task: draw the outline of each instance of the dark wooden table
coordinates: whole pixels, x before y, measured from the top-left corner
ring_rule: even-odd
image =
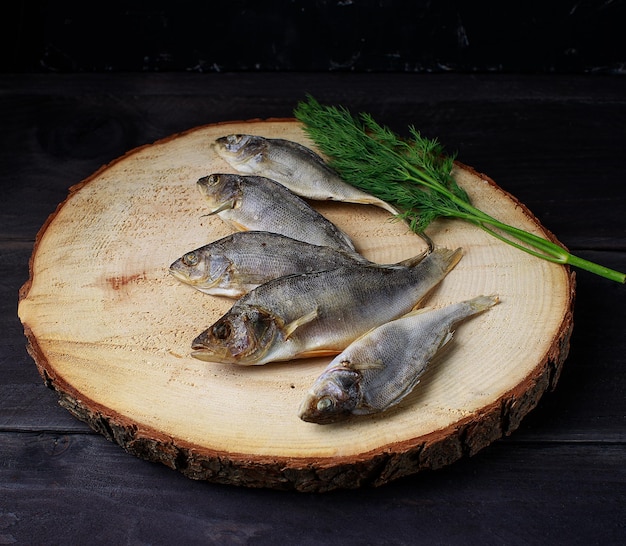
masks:
[[[316,494],[247,489],[192,481],[163,466],[137,459],[94,432],[57,405],[56,395],[45,387],[28,352],[17,312],[17,291],[28,277],[28,262],[36,232],[67,194],[67,189],[128,150],[192,127],[226,120],[291,116],[293,107],[308,91],[321,100],[371,112],[378,120],[405,134],[409,123],[440,141],[463,162],[485,173],[518,198],[575,254],[626,271],[626,79],[620,77],[475,75],[243,74],[47,75],[0,75],[0,182],[1,186],[0,261],[0,379],[0,544],[532,544],[623,544],[626,540],[626,321],[626,287],[579,271],[572,347],[556,390],[546,395],[517,431],[473,456],[443,469],[400,480],[379,488]]]

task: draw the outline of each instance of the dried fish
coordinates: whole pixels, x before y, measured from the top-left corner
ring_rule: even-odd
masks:
[[[461,259],[462,251],[439,248],[411,267],[392,267],[373,265],[346,266],[331,270],[281,277],[261,285],[238,300],[227,313],[199,335],[192,343],[192,356],[207,361],[249,365],[255,365],[306,357],[338,354],[358,337],[373,328],[405,314],[418,305]]]
[[[267,177],[282,184],[298,195],[315,200],[329,200],[374,205],[382,208],[395,215],[399,212],[388,203],[358,189],[342,180],[338,174],[326,164],[322,158],[312,150],[294,141],[244,134],[232,134],[216,139],[214,147],[217,153],[239,172]]]
[[[456,323],[491,307],[500,301],[494,296],[479,296],[470,300],[433,310],[419,309],[370,331],[355,341],[332,360],[310,389],[299,410],[299,417],[305,421],[320,424],[332,423],[354,415],[382,412],[399,403],[414,389],[428,364],[440,349],[451,340]]]
[[[216,214],[234,228],[240,231],[251,230],[275,232],[302,241],[321,246],[343,249],[349,252],[356,252],[354,245],[348,236],[336,226],[313,208],[305,201],[280,184],[268,178],[257,176],[245,176],[233,174],[212,174],[197,180],[198,187],[211,209],[209,214]]]
[[[231,297],[240,297],[261,284],[282,276],[300,273],[308,273],[350,265],[371,263],[360,255],[333,248],[315,245],[296,240],[280,234],[262,231],[246,231],[234,233],[211,243],[186,253],[171,264],[169,271],[175,278],[206,294]]]

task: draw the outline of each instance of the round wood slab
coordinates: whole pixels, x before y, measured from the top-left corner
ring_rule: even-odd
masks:
[[[570,269],[533,258],[458,220],[439,220],[427,231],[437,246],[464,247],[464,258],[424,303],[436,307],[483,294],[498,294],[501,304],[459,325],[452,345],[430,367],[413,393],[391,412],[331,425],[319,425],[302,422],[296,413],[304,394],[329,360],[321,358],[251,367],[206,363],[190,357],[191,341],[232,306],[232,300],[205,295],[175,280],[168,272],[169,264],[185,253],[231,232],[218,217],[210,216],[196,186],[197,179],[211,173],[234,171],[209,148],[215,138],[231,133],[250,133],[293,140],[312,145],[294,120],[257,120],[200,127],[132,151],[74,187],[39,232],[31,259],[30,278],[20,290],[19,312],[31,353],[45,382],[59,393],[61,406],[134,455],[175,468],[190,478],[247,486],[318,491],[381,484],[418,471],[437,468],[474,453],[515,429],[547,389],[554,388],[569,347],[575,282]],[[361,253],[373,261],[388,263],[411,257],[425,249],[422,240],[382,210],[370,206],[315,202],[317,208],[352,237]],[[554,240],[526,208],[484,175],[458,163],[454,174],[475,205],[502,220]]]

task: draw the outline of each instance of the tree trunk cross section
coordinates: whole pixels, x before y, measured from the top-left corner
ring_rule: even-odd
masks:
[[[554,387],[568,351],[575,286],[574,274],[567,268],[531,257],[458,220],[437,220],[427,231],[437,246],[464,248],[464,258],[425,302],[424,306],[440,306],[484,294],[497,294],[502,301],[492,309],[459,325],[450,347],[430,367],[413,393],[390,412],[323,426],[303,422],[296,416],[301,399],[330,359],[320,358],[250,367],[206,363],[190,357],[191,340],[228,310],[233,300],[201,294],[168,275],[168,265],[187,252],[232,232],[218,217],[209,215],[195,182],[207,174],[233,171],[210,147],[215,138],[231,133],[253,133],[311,144],[295,120],[256,120],[199,127],[129,152],[74,187],[39,232],[30,262],[30,277],[20,291],[19,312],[31,354],[45,382],[58,393],[61,406],[134,455],[175,468],[190,478],[245,486],[319,491],[377,485],[423,470],[437,468],[476,452],[515,429],[545,391]],[[313,205],[354,239],[357,249],[370,260],[386,264],[413,256],[425,249],[422,240],[383,210],[369,206],[314,201]],[[501,220],[555,241],[526,207],[484,175],[457,162],[453,175],[469,194],[474,205]]]

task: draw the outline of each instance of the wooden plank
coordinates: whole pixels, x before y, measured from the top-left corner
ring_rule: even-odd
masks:
[[[463,99],[470,103],[496,103],[504,101],[556,102],[566,104],[573,101],[601,104],[624,104],[626,98],[623,92],[626,82],[621,78],[602,78],[586,75],[554,75],[538,74],[521,76],[517,74],[438,74],[420,75],[401,73],[377,74],[324,74],[301,72],[277,73],[256,73],[246,72],[223,74],[164,73],[91,73],[42,74],[38,73],[0,74],[0,94],[26,97],[58,95],[65,96],[84,96],[86,101],[93,95],[103,95],[105,90],[114,95],[129,95],[135,98],[177,96],[182,98],[205,96],[277,103],[286,96],[296,96],[307,90],[313,94],[323,93],[333,102],[362,101],[393,103],[405,103],[420,102],[426,105]]]
[[[368,110],[380,121],[403,133],[408,124],[414,124],[428,136],[439,138],[449,152],[458,152],[459,159],[494,178],[502,187],[517,196],[569,247],[625,248],[623,211],[626,204],[626,195],[620,183],[621,142],[626,138],[626,82],[611,78],[600,86],[585,77],[559,79],[535,78],[523,83],[519,79],[478,76],[463,80],[457,77],[362,76],[354,80],[340,77],[316,81],[312,76],[296,75],[282,77],[239,75],[222,78],[183,77],[180,89],[172,77],[87,77],[85,84],[69,75],[39,89],[32,86],[41,79],[34,77],[0,79],[0,110],[6,130],[1,138],[0,159],[15,175],[0,182],[11,186],[1,228],[7,237],[31,237],[66,194],[67,188],[93,173],[96,169],[133,148],[196,126],[225,120],[290,116],[297,101],[308,91],[317,94],[321,100],[339,102],[355,110]],[[29,214],[24,216],[21,203],[29,203]]]
[[[477,542],[491,544],[528,544],[545,543],[583,545],[592,543],[617,544],[624,538],[623,520],[626,515],[626,475],[622,464],[626,453],[625,445],[564,443],[519,445],[511,441],[498,442],[472,458],[442,470],[402,480],[382,488],[314,495],[234,488],[190,481],[165,467],[126,456],[118,447],[95,435],[4,434],[0,447],[0,535],[6,542],[49,544],[94,542],[99,544],[140,543],[231,544],[288,542],[302,544],[410,544],[416,541],[433,544]]]

